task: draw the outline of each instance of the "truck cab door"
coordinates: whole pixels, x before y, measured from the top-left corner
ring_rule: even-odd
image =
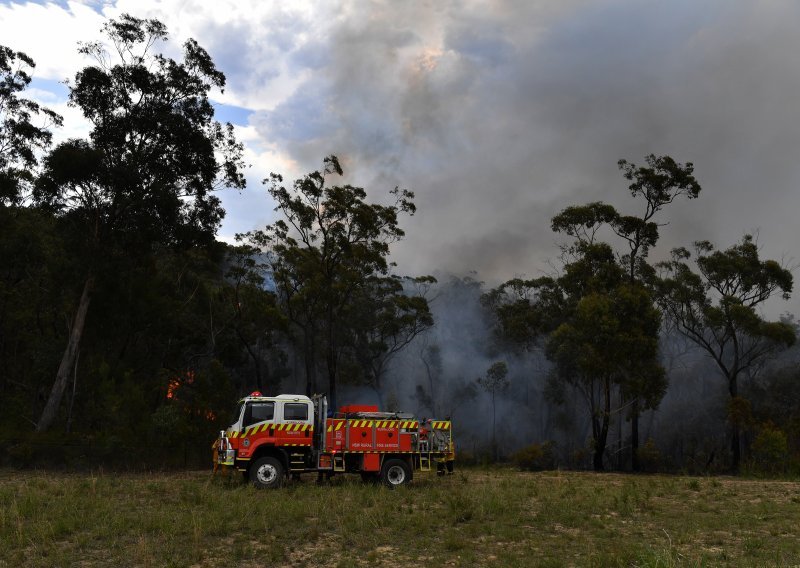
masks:
[[[311,446],[312,442],[314,413],[312,403],[300,400],[296,402],[280,401],[280,416],[275,426],[276,445],[293,446]]]

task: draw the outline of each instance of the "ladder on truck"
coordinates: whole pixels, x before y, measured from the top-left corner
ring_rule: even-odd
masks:
[[[304,471],[306,467],[305,459],[305,455],[302,453],[291,453],[289,457],[289,470],[293,472],[300,471]]]
[[[345,467],[345,462],[343,454],[338,453],[333,455],[333,471],[338,472],[344,472],[346,468]]]
[[[420,440],[418,445],[419,457],[419,471],[431,471],[431,466],[430,445],[428,440]]]

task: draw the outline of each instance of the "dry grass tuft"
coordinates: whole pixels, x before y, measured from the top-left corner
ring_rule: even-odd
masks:
[[[197,566],[329,566],[350,567],[416,565],[473,566],[783,566],[800,565],[800,482],[561,472],[522,473],[506,469],[462,470],[446,478],[418,476],[413,485],[393,492],[352,477],[335,478],[329,485],[317,486],[311,476],[277,491],[257,491],[233,478],[212,478],[210,472],[142,474],[97,473],[88,475],[0,471],[0,566]]]

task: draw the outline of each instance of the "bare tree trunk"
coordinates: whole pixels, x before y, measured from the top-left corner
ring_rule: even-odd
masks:
[[[611,406],[611,388],[610,379],[606,378],[604,381],[604,409],[602,417],[602,421],[594,426],[595,436],[595,444],[593,460],[593,467],[594,471],[604,471],[603,458],[606,447],[608,435]]]
[[[622,454],[623,442],[623,416],[621,412],[618,414],[617,451],[617,470],[622,472],[624,464],[623,461],[624,459]]]
[[[262,374],[259,354],[254,350],[246,339],[238,326],[235,326],[235,332],[251,358],[253,362],[254,366],[256,381],[256,386],[259,391],[263,392],[264,388],[262,378]]]
[[[328,375],[328,396],[333,408],[337,408],[338,403],[337,396],[337,384],[338,364],[337,347],[334,327],[335,323],[335,319],[333,309],[329,307],[327,319],[327,345],[325,346],[326,358],[326,363]]]
[[[741,427],[737,420],[732,420],[732,426],[731,449],[732,457],[731,472],[735,475],[739,474],[741,455],[740,428]],[[729,390],[732,401],[738,396],[738,385],[737,378],[735,375],[729,379]]]
[[[61,361],[56,378],[47,402],[36,427],[36,432],[42,432],[48,430],[54,422],[63,397],[64,391],[74,364],[79,349],[94,284],[94,276],[90,273],[86,280],[75,317],[71,327],[68,344]]]
[[[734,426],[731,442],[732,460],[731,471],[734,475],[738,475],[740,467],[741,455],[741,449],[740,434],[738,426]]]
[[[303,328],[304,338],[304,360],[306,373],[307,393],[310,397],[313,394],[318,394],[320,391],[318,387],[316,373],[316,363],[315,359],[316,353],[316,348],[314,338],[315,330],[311,326]]]
[[[328,374],[328,396],[331,400],[331,408],[338,408],[339,401],[336,398],[336,372]]]
[[[79,352],[75,358],[73,376],[73,382],[72,391],[69,404],[66,427],[66,431],[68,434],[71,430],[72,416],[76,393],[77,387],[77,375],[79,363]]]
[[[594,471],[604,471],[603,457],[605,452],[607,440],[609,420],[607,415],[602,418],[602,422],[599,426],[599,435],[595,441],[595,445],[593,459],[593,467]]]
[[[638,451],[639,447],[639,400],[637,399],[633,402],[633,406],[631,412],[631,464],[633,472],[640,472],[639,453]]]
[[[496,392],[492,391],[492,405],[493,411],[492,434],[492,446],[494,462],[496,463],[498,460],[498,455],[496,437],[496,414],[495,397],[495,393]]]
[[[424,354],[424,349],[421,353],[420,357],[426,370],[426,373],[429,385],[429,392],[431,400],[431,409],[433,416],[440,416],[437,412],[436,398],[434,391],[434,381],[432,372],[431,367]]]

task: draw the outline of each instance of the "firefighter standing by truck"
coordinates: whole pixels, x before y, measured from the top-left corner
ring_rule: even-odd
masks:
[[[257,488],[272,488],[281,486],[287,476],[313,472],[330,477],[342,473],[360,473],[365,480],[379,480],[388,487],[396,487],[411,482],[415,471],[429,471],[435,468],[439,474],[453,471],[454,453],[451,422],[447,420],[426,420],[422,422],[409,414],[396,412],[380,412],[376,406],[352,405],[342,407],[332,417],[328,417],[327,401],[324,396],[282,395],[267,397],[255,392],[239,401],[234,423],[220,435],[216,443],[218,464],[234,468],[246,474]]]

